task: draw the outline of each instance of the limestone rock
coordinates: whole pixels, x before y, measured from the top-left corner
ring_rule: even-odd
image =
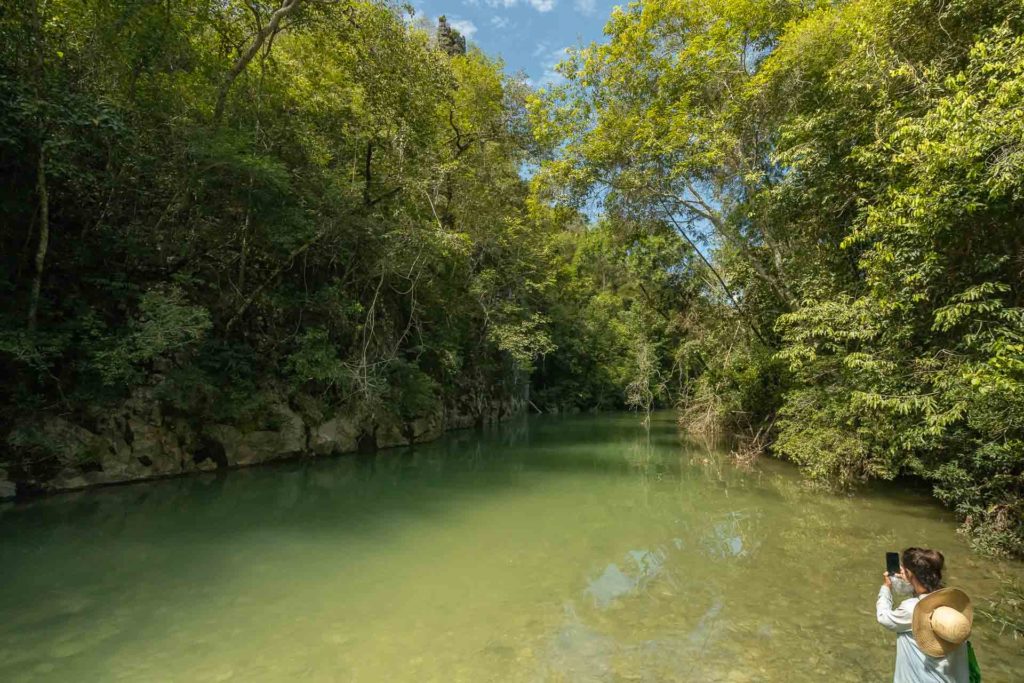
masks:
[[[277,432],[280,436],[281,455],[297,455],[307,451],[307,440],[305,423],[300,415],[293,411],[286,405],[281,404],[275,408],[275,413],[281,425]]]
[[[196,464],[196,468],[201,471],[214,471],[218,468],[218,464],[215,460],[211,459],[206,459],[201,461]]]
[[[285,446],[280,432],[265,430],[246,433],[240,441],[235,455],[234,464],[243,465],[251,465],[272,460],[294,452]]]
[[[131,436],[131,449],[133,458],[148,471],[149,475],[165,475],[185,471],[185,463],[187,457],[180,445],[177,437],[171,430],[133,418],[128,421],[128,429]],[[134,463],[129,463],[125,465],[125,472],[136,471]],[[112,466],[120,463],[111,462]]]
[[[74,468],[67,468],[45,483],[45,489],[52,491],[66,491],[136,480],[151,478],[155,474],[139,467],[134,473],[113,473],[100,470],[92,470],[84,471]]]
[[[229,425],[212,425],[206,429],[207,435],[219,443],[223,449],[228,465],[249,465],[300,454],[306,451],[306,441],[305,426],[301,417],[284,405],[277,405],[273,410],[279,426],[273,430],[260,430],[245,432]]]
[[[522,411],[523,401],[515,399],[462,400],[459,405],[439,407],[435,411],[407,421],[390,411],[378,416],[374,424],[367,424],[353,412],[330,414],[323,404],[300,396],[291,404],[279,400],[272,408],[271,420],[259,430],[231,424],[208,424],[197,434],[187,419],[164,413],[152,388],[141,388],[118,406],[98,406],[82,418],[89,429],[63,416],[41,417],[16,429],[7,440],[11,448],[38,449],[48,467],[32,472],[17,472],[15,482],[0,468],[0,500],[14,496],[20,484],[31,490],[66,490],[199,471],[206,472],[226,467],[251,465],[310,452],[325,455],[403,446],[429,441],[440,436],[444,430],[498,422]]]
[[[99,463],[109,448],[108,443],[101,437],[96,434],[61,417],[48,417],[42,423],[39,430],[47,448],[55,455],[61,464],[71,466],[77,466],[89,463]]]
[[[316,455],[328,455],[352,452],[356,450],[360,430],[354,419],[346,415],[337,415],[311,430],[310,437],[310,448]]]
[[[408,445],[409,441],[402,422],[396,415],[390,413],[386,413],[378,418],[375,433],[377,448],[389,448],[399,446]]]
[[[87,487],[89,483],[85,478],[80,470],[72,468],[68,468],[58,473],[54,478],[47,482],[47,488],[57,491],[69,490]]]
[[[428,415],[420,417],[412,421],[409,425],[413,442],[418,443],[430,441],[441,436],[445,427],[443,414],[439,411]]]
[[[476,419],[471,413],[453,410],[445,415],[445,425],[447,429],[467,429],[473,427],[476,423]]]
[[[461,33],[453,28],[447,21],[446,17],[442,15],[438,20],[438,24],[436,37],[438,46],[450,56],[462,55],[466,55],[466,39]]]
[[[16,494],[16,484],[8,479],[7,471],[3,469],[0,469],[0,501],[14,498]]]
[[[233,426],[224,424],[212,424],[207,426],[204,430],[205,435],[219,447],[223,452],[228,465],[233,465],[238,464],[239,451],[241,447],[243,436],[242,432]]]
[[[329,409],[323,400],[305,393],[299,393],[291,396],[289,403],[303,417],[305,422],[309,424],[320,424],[328,420],[331,416]]]
[[[122,409],[124,414],[132,416],[137,420],[158,426],[162,424],[162,415],[158,399],[154,396],[152,387],[140,387],[133,390],[129,398],[124,402]]]

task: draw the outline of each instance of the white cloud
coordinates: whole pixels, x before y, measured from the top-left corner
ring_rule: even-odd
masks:
[[[490,21],[491,25],[498,29],[504,29],[509,25],[510,21],[507,17],[503,17],[495,15],[491,17]]]
[[[557,64],[563,60],[568,54],[571,47],[567,46],[555,50],[551,50],[541,62],[543,72],[541,76],[534,84],[539,87],[550,87],[559,85],[565,82],[565,77],[560,73],[556,69]]]
[[[596,11],[596,0],[575,0],[574,5],[576,11],[586,16],[593,16]]]
[[[557,0],[524,0],[537,11],[543,13],[551,11],[557,5]],[[500,8],[509,9],[518,5],[522,0],[482,0],[486,5],[492,8]],[[467,3],[476,3],[481,0],[463,0]],[[592,6],[595,0],[583,0],[589,2]]]
[[[457,20],[448,20],[449,25],[466,38],[469,39],[476,33],[477,28],[473,22],[468,20],[457,19]]]

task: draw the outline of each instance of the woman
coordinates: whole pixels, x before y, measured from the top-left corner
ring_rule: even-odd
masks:
[[[896,575],[913,589],[913,597],[904,600],[894,610],[892,579],[886,572],[876,603],[877,620],[882,626],[897,633],[897,650],[894,683],[969,683],[968,648],[966,642],[970,633],[973,611],[969,598],[963,591],[953,588],[941,589],[944,556],[936,550],[911,547],[902,552],[900,572]]]

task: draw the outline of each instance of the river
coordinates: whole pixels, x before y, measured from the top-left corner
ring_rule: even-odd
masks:
[[[669,414],[656,414],[649,431],[630,415],[522,418],[485,433],[457,432],[414,450],[391,450],[369,459],[350,457],[303,461],[70,494],[0,508],[0,681],[337,681],[341,682],[506,681],[891,681],[895,637],[875,624],[873,607],[886,552],[913,544],[940,548],[947,557],[947,583],[965,588],[981,605],[1003,575],[1024,577],[1022,564],[986,560],[970,553],[951,516],[923,493],[888,484],[843,497],[812,490],[788,464],[763,458],[752,470],[736,469],[724,455],[682,440]],[[1023,645],[978,619],[973,638],[987,682],[1023,680]]]

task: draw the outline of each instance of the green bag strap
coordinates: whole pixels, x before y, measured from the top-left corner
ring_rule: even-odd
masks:
[[[969,671],[969,677],[970,683],[981,683],[982,680],[980,667],[973,648],[969,640],[967,643],[967,648]]]

